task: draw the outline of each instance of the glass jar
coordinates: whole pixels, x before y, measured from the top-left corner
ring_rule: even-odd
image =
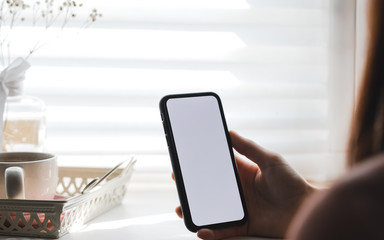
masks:
[[[44,145],[46,137],[46,117],[45,104],[41,99],[30,96],[18,95],[16,96],[8,96],[6,102],[4,112],[3,135],[2,150],[7,152],[14,151],[24,151],[31,152],[29,151],[39,152],[44,151]]]

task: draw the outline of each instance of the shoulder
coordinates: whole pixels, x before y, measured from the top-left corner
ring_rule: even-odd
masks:
[[[351,170],[348,174],[341,179],[340,183],[342,184],[346,182],[348,182],[352,183],[356,181],[360,182],[361,181],[365,182],[375,180],[379,180],[376,178],[383,179],[384,179],[383,173],[384,167],[384,153],[378,155],[376,155],[368,159],[364,162],[357,165],[353,168]],[[375,177],[375,179],[371,178]]]
[[[340,180],[330,191],[330,195],[335,195],[340,197],[345,196],[342,194],[348,194],[357,195],[361,197],[368,197],[372,195],[376,198],[379,197],[384,197],[384,191],[375,191],[378,189],[383,189],[384,185],[384,154],[380,154],[373,157],[358,165],[351,169],[351,171],[343,177]]]
[[[329,190],[319,193],[303,206],[291,227],[292,228],[291,235],[293,239],[309,239],[313,240],[320,239],[347,239],[351,240],[356,239],[384,239],[384,230],[382,227],[382,220],[384,216],[384,153],[376,156],[357,166],[353,169]]]

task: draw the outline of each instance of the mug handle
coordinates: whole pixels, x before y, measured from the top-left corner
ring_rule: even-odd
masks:
[[[20,167],[8,167],[5,171],[5,179],[6,195],[8,199],[25,199],[24,182],[24,170]]]

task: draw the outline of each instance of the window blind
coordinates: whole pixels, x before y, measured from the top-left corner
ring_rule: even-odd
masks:
[[[57,30],[60,37],[51,40],[30,57],[31,67],[28,71],[25,83],[25,94],[37,96],[44,100],[47,106],[47,150],[58,154],[63,163],[76,164],[83,159],[86,165],[110,164],[125,155],[135,154],[144,170],[155,172],[169,172],[170,164],[158,108],[159,99],[166,94],[205,91],[213,91],[221,95],[229,128],[255,141],[266,148],[281,154],[308,178],[315,179],[329,178],[330,135],[339,133],[329,125],[330,115],[345,107],[340,103],[335,109],[331,101],[338,102],[330,96],[330,58],[332,54],[330,41],[339,35],[330,36],[332,16],[339,13],[333,11],[331,1],[317,0],[225,0],[111,0],[107,1],[94,0],[84,1],[84,7],[93,6],[104,15],[89,28],[80,30],[75,27],[82,24],[78,17],[62,30]],[[26,31],[30,28],[24,25]]]

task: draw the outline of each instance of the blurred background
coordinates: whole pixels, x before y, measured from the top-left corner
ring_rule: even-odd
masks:
[[[214,91],[221,96],[229,128],[253,140],[267,149],[280,153],[303,175],[312,181],[329,181],[342,173],[348,127],[359,77],[363,64],[365,20],[365,1],[352,0],[104,0],[84,0],[81,12],[63,29],[58,26],[51,26],[56,32],[54,36],[38,35],[43,45],[27,59],[32,64],[26,75],[24,94],[41,98],[47,106],[47,140],[46,151],[58,153],[61,165],[90,166],[112,166],[123,158],[133,154],[138,158],[137,174],[143,185],[161,184],[163,178],[170,179],[171,166],[158,108],[159,99],[166,94],[205,91]],[[38,31],[45,31],[21,22],[19,40],[24,41]],[[80,29],[88,12],[94,8],[103,16],[88,27]],[[15,46],[14,54],[24,56],[29,52]]]

